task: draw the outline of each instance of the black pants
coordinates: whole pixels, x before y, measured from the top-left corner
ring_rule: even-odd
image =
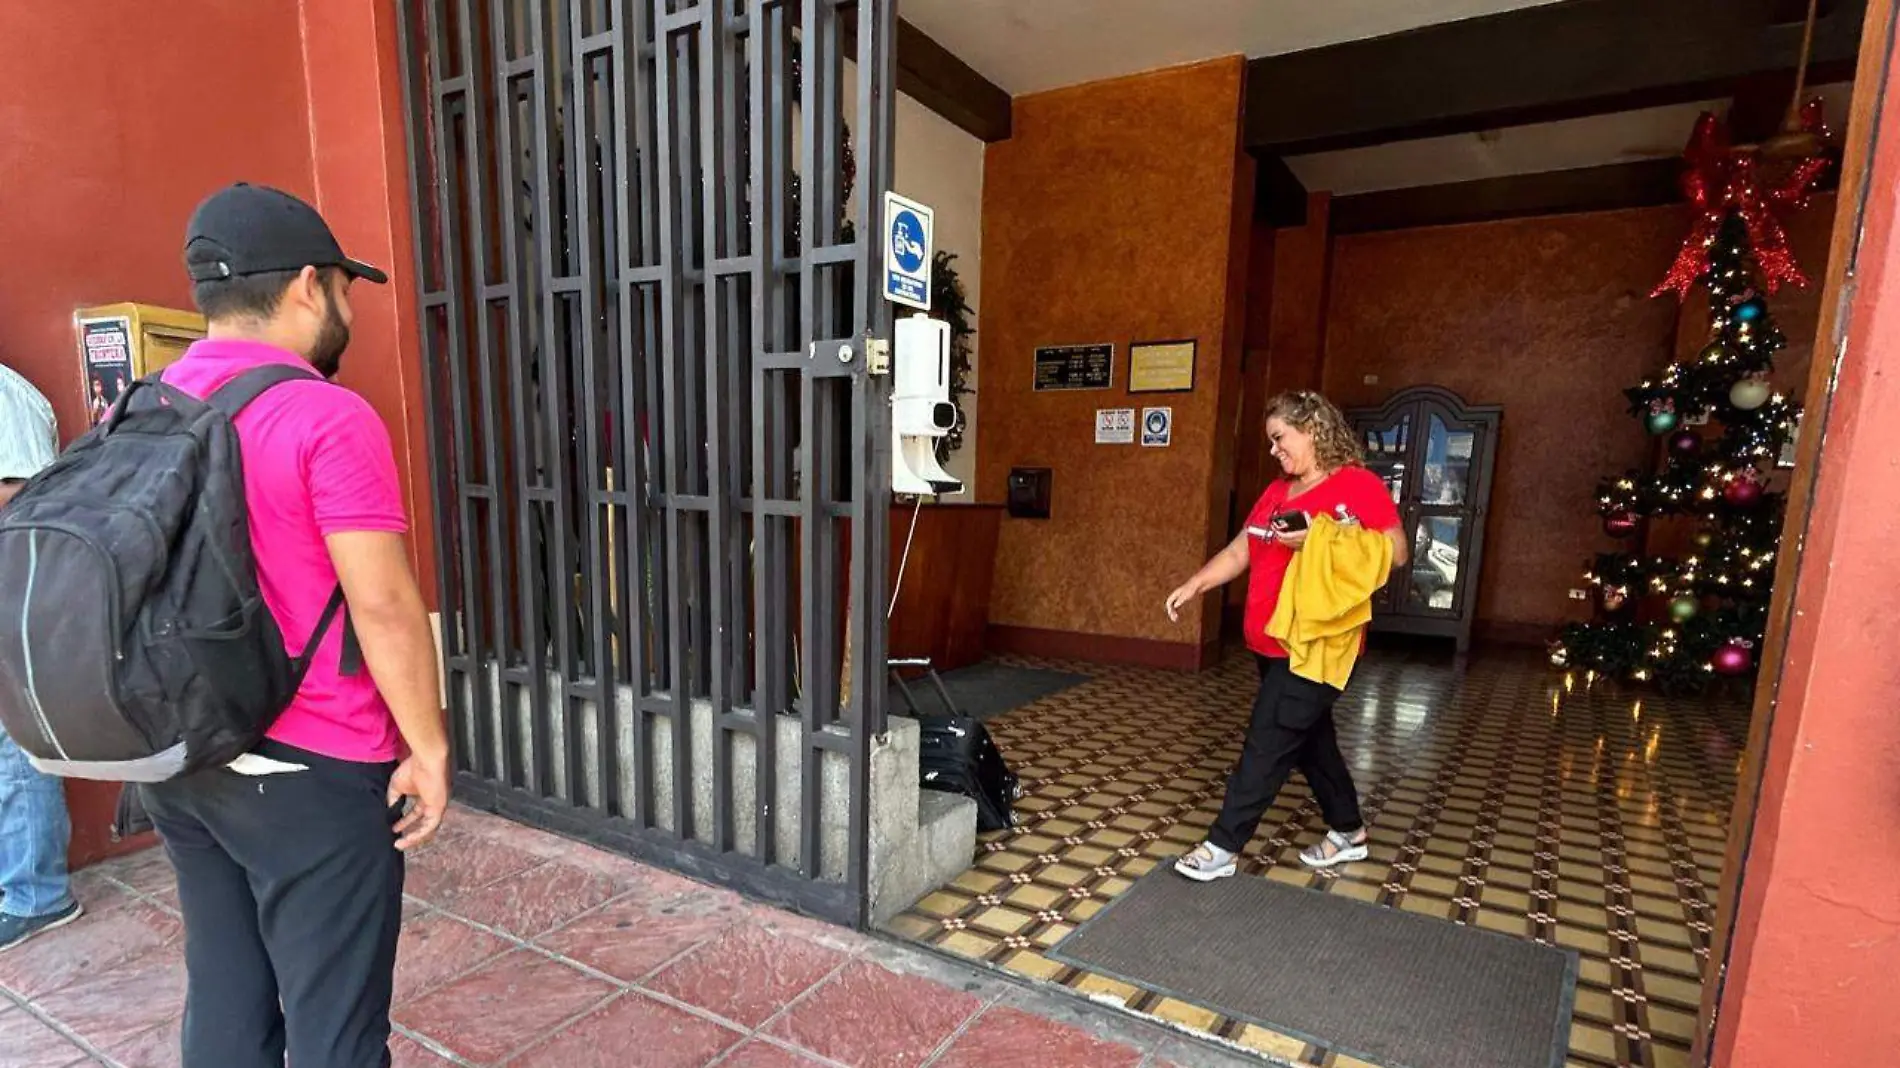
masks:
[[[1221,811],[1207,839],[1222,850],[1239,853],[1252,838],[1260,821],[1295,767],[1310,784],[1329,827],[1348,835],[1363,828],[1356,789],[1338,743],[1332,711],[1340,690],[1293,675],[1285,658],[1258,657],[1261,679],[1239,763],[1231,776]]]
[[[395,847],[386,792],[395,765],[347,763],[267,741],[258,752],[271,758],[309,766],[306,771],[252,777],[221,769],[143,789],[144,800],[175,868],[185,925],[188,986],[183,1028],[183,1068],[283,1068],[287,1060],[298,1068],[387,1068],[393,971],[402,910],[403,858]]]

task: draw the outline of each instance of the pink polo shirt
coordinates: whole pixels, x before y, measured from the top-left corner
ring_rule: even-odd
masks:
[[[237,418],[250,527],[262,593],[293,657],[303,650],[339,580],[323,538],[341,532],[406,532],[407,524],[390,440],[384,424],[365,400],[342,386],[314,380],[278,384],[247,407]],[[405,750],[392,715],[366,669],[346,678],[339,671],[343,627],[333,623],[295,698],[267,733],[272,740],[334,758],[362,763],[397,760]],[[202,339],[163,374],[165,382],[201,399],[246,370],[272,364],[309,367],[298,355],[260,342]]]

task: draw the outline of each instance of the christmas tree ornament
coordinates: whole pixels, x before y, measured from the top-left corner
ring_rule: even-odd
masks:
[[[1701,437],[1692,430],[1683,430],[1672,437],[1669,444],[1671,451],[1678,455],[1687,456],[1692,456],[1699,452],[1701,447]]]
[[[1679,422],[1673,399],[1664,398],[1652,402],[1646,420],[1646,427],[1651,435],[1659,436],[1675,430]]]
[[[1754,411],[1761,408],[1771,399],[1772,390],[1765,376],[1759,375],[1751,375],[1735,382],[1729,392],[1729,400],[1732,406],[1741,411]]]
[[[1767,302],[1758,294],[1753,294],[1736,303],[1730,311],[1735,322],[1739,324],[1751,324],[1760,320],[1767,312]]]
[[[1669,608],[1670,618],[1677,623],[1685,623],[1693,619],[1698,612],[1699,608],[1697,601],[1692,597],[1682,596],[1671,601]]]
[[[1710,664],[1716,673],[1731,677],[1745,675],[1753,666],[1753,643],[1745,639],[1733,639],[1720,646],[1712,656]]]
[[[1722,339],[1718,338],[1713,340],[1700,351],[1699,358],[1705,364],[1720,364],[1728,360],[1732,355],[1731,351]]]
[[[1623,538],[1635,533],[1640,522],[1636,514],[1626,509],[1618,509],[1605,516],[1603,520],[1604,531],[1612,537]]]
[[[1694,545],[1699,549],[1707,550],[1713,543],[1714,537],[1709,531],[1700,531],[1694,535],[1692,540]]]
[[[1759,504],[1764,494],[1763,480],[1757,470],[1750,468],[1740,472],[1727,483],[1723,491],[1723,497],[1730,505],[1740,508],[1749,508]]]

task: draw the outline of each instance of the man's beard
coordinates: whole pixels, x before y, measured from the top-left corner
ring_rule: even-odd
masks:
[[[350,341],[350,329],[341,316],[333,298],[326,301],[325,317],[309,358],[311,365],[328,380],[334,378],[340,370],[342,356]]]

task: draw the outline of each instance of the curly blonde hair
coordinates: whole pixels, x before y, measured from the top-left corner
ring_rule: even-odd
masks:
[[[1328,472],[1363,463],[1363,452],[1360,442],[1340,409],[1317,391],[1296,390],[1281,393],[1269,401],[1264,419],[1278,418],[1293,428],[1310,435],[1313,439],[1316,461],[1322,469]]]

